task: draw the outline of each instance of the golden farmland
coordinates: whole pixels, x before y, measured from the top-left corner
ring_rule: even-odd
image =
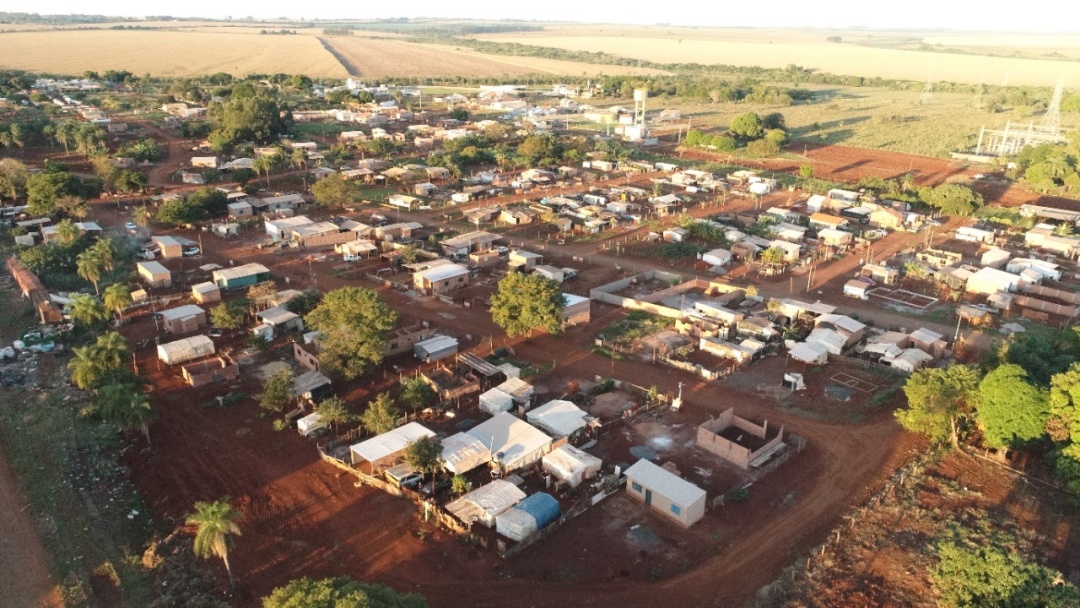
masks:
[[[0,67],[61,74],[80,74],[86,70],[122,69],[141,74],[180,76],[226,72],[236,75],[252,73],[300,73],[315,77],[346,77],[345,70],[321,45],[316,38],[307,36],[271,36],[163,31],[112,31],[86,30],[78,31],[18,33],[0,34]]]
[[[973,83],[1053,86],[1060,76],[1073,83],[1080,82],[1080,62],[996,57],[878,48],[848,43],[832,43],[825,40],[828,32],[755,31],[746,33],[727,30],[704,31],[675,28],[606,28],[599,26],[578,26],[534,33],[490,36],[484,39],[500,42],[515,42],[573,50],[601,51],[621,56],[664,63],[724,64],[746,66],[781,67],[792,64],[837,74],[916,80],[938,80]]]

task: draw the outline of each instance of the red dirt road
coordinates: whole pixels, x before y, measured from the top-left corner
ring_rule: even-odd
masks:
[[[59,608],[61,604],[48,570],[44,548],[26,510],[27,503],[18,487],[16,480],[6,461],[0,456],[0,532],[0,603],[7,606]]]

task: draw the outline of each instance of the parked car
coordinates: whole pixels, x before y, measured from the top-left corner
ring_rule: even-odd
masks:
[[[438,494],[450,488],[452,484],[452,478],[447,478],[435,482],[434,489],[430,481],[423,483],[419,489],[420,494],[425,497],[430,497]]]
[[[132,233],[136,233],[138,229],[137,225],[133,222],[128,222],[126,223],[125,224],[125,228],[128,232]]]
[[[190,247],[183,249],[183,256],[188,257],[197,256],[201,254],[201,250],[197,247]]]
[[[402,478],[399,483],[400,486],[415,489],[423,482],[423,474],[416,472],[408,475]]]
[[[208,336],[214,338],[223,336],[224,333],[223,330],[216,328],[211,328],[208,332]]]
[[[360,256],[356,254],[344,254],[342,259],[346,262],[356,262],[360,260]]]
[[[146,260],[154,260],[156,256],[153,250],[142,250],[138,255],[141,259]]]

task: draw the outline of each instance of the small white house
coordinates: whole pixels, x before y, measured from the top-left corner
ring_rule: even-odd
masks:
[[[966,286],[967,292],[989,295],[1001,292],[1010,292],[1015,291],[1021,281],[1021,276],[993,268],[981,268],[967,279]]]
[[[733,256],[731,251],[722,248],[718,248],[709,251],[701,255],[701,260],[705,263],[711,266],[718,266],[720,267],[728,265],[732,260]]]
[[[871,289],[871,285],[863,281],[853,279],[846,282],[843,288],[843,295],[864,300],[868,299],[868,296]]]
[[[626,470],[628,494],[651,508],[655,511],[684,527],[689,527],[701,519],[705,512],[706,492],[700,488],[675,474],[645,459],[642,459]]]

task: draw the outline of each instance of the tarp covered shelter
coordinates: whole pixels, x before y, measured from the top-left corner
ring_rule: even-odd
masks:
[[[455,474],[463,474],[491,461],[491,455],[487,446],[478,439],[467,433],[462,432],[450,436],[442,441],[442,459],[447,470]]]
[[[563,400],[553,400],[529,412],[525,415],[529,422],[555,438],[568,437],[586,426],[588,414],[571,402]]]
[[[817,343],[808,343],[804,342],[797,344],[789,350],[789,356],[797,361],[804,363],[817,365],[826,363],[828,352],[824,347]]]
[[[467,432],[488,447],[495,461],[500,464],[505,471],[511,471],[528,465],[539,460],[550,450],[551,438],[528,423],[507,412],[503,412],[473,428]]]
[[[544,470],[552,475],[558,480],[566,482],[572,487],[576,487],[584,481],[593,477],[598,473],[602,465],[603,460],[568,444],[554,450],[543,458],[542,465]]]
[[[558,501],[550,495],[542,492],[531,495],[519,502],[516,506],[497,516],[496,521],[496,531],[500,534],[513,541],[520,542],[539,530],[544,528],[559,518],[560,510]]]
[[[497,480],[480,487],[447,504],[445,509],[464,523],[478,522],[490,528],[496,525],[496,517],[511,508],[526,497],[525,493],[512,483],[505,480]]]
[[[483,393],[479,397],[479,405],[480,409],[492,415],[494,415],[511,410],[513,406],[513,400],[511,396],[497,387],[495,387]]]
[[[216,350],[213,341],[205,335],[200,335],[158,345],[157,349],[159,360],[171,365],[189,361],[213,354]]]

